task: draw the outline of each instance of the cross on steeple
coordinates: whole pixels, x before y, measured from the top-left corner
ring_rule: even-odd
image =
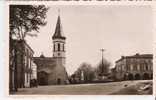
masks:
[[[58,14],[60,17],[60,9],[58,9]]]
[[[66,39],[64,35],[63,34],[61,22],[60,15],[60,9],[58,9],[58,13],[59,13],[56,26],[54,36],[53,34],[52,39]]]

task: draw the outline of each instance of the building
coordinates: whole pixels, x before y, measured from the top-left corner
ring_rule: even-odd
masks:
[[[34,62],[33,60],[32,62],[32,69],[31,67],[32,70],[31,79],[36,79],[37,81],[37,66]]]
[[[137,54],[139,53],[136,54],[132,56],[123,56],[118,60],[116,61],[115,70],[114,72],[116,77],[115,79],[120,80],[145,80],[152,79],[153,77],[153,55],[151,54]]]
[[[68,77],[65,67],[65,58],[66,60],[65,53],[65,43],[66,37],[63,35],[61,23],[60,16],[58,16],[57,22],[54,35],[52,36],[53,44],[53,57],[45,57],[43,54],[39,57],[34,57],[34,62],[36,63],[37,67],[37,73],[38,81],[39,85],[43,85],[60,84],[67,84],[68,82]]]
[[[33,51],[29,45],[23,40],[10,40],[10,44],[9,61],[10,59],[9,64],[9,70],[10,68],[9,72],[10,76],[9,74],[9,83],[10,91],[17,91],[17,87],[18,88],[30,87],[30,82],[32,70],[31,69],[33,57],[34,52]]]
[[[116,68],[114,67],[115,68],[111,68],[110,71],[110,79],[112,79],[112,81],[116,80]]]
[[[15,73],[17,73],[17,66],[16,62],[17,62],[15,58],[16,58],[17,54],[16,51],[18,50],[15,48],[15,44],[13,39],[11,37],[9,40],[9,92],[16,91],[17,91],[17,77]]]

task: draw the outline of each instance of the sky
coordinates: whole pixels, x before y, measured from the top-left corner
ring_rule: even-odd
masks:
[[[59,14],[57,9],[60,9],[60,14],[63,32],[66,37],[66,69],[68,74],[72,74],[80,65],[81,63],[85,62],[89,63],[94,67],[100,62],[101,58],[101,48],[105,49],[104,56],[106,59],[112,63],[113,68],[116,60],[120,59],[121,56],[133,55],[137,53],[143,54],[146,53],[152,53],[153,34],[152,33],[153,24],[152,17],[152,10],[150,6],[117,6],[90,5],[71,5],[65,6],[67,5],[53,6],[49,6],[47,14],[47,25],[43,27],[40,27],[39,33],[32,32],[39,35],[36,37],[26,37],[27,42],[31,46],[35,53],[34,56],[40,56],[41,52],[47,57],[52,57],[53,51],[52,53],[53,47],[52,37],[55,30],[57,18]]]

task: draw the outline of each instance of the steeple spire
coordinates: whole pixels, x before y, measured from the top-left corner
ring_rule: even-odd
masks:
[[[66,39],[64,35],[63,34],[61,22],[60,15],[60,10],[58,10],[59,15],[58,16],[57,22],[54,35],[53,34],[52,39]]]
[[[58,14],[60,17],[60,9],[58,9]]]

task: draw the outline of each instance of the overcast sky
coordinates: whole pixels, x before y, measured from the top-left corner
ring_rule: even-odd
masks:
[[[148,6],[92,6],[85,6],[79,5],[81,6],[51,6],[47,14],[47,25],[40,28],[40,32],[38,33],[38,37],[27,37],[27,42],[33,49],[35,53],[34,56],[40,56],[41,52],[43,52],[45,56],[51,57],[53,52],[52,36],[54,33],[55,28],[58,15],[58,9],[60,9],[60,13],[63,30],[64,34],[67,38],[66,43],[66,68],[69,74],[73,73],[79,66],[83,62],[87,62],[95,66],[99,62],[101,58],[101,54],[100,49],[103,48],[107,50],[104,53],[104,57],[112,63],[112,67],[114,66],[114,62],[119,59],[122,55],[126,56],[127,55],[133,55],[136,53],[152,53],[152,40],[153,42],[152,33],[152,9]]]

